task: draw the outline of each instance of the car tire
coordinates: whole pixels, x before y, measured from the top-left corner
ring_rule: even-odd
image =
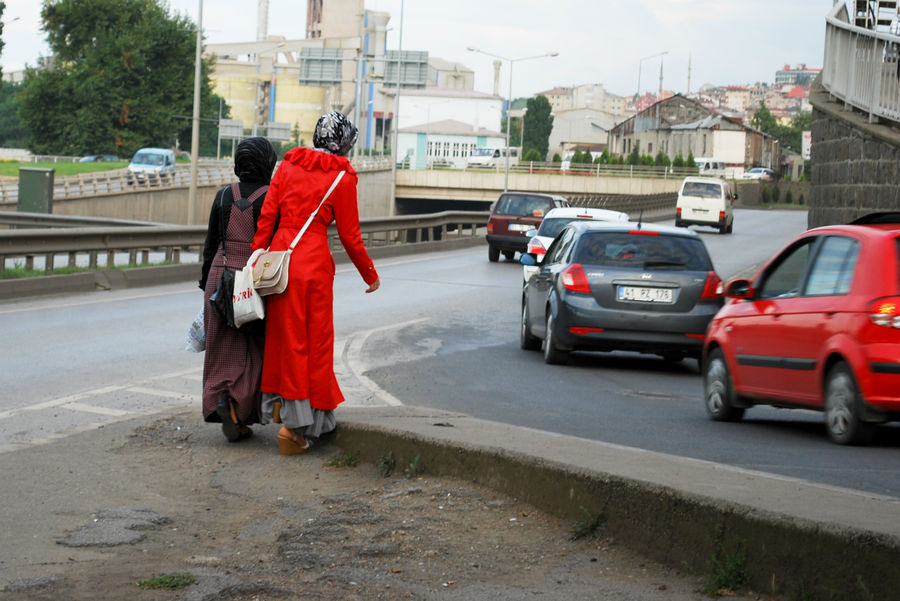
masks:
[[[515,257],[515,252],[517,251],[503,251],[503,254],[506,260],[511,261],[513,261]]]
[[[735,406],[736,397],[729,369],[723,353],[720,349],[714,348],[709,354],[706,364],[704,378],[704,395],[706,411],[709,418],[714,421],[740,421],[744,414],[745,408]]]
[[[838,363],[829,370],[825,384],[825,423],[827,432],[832,441],[838,444],[847,445],[858,445],[865,444],[871,441],[875,433],[875,424],[864,422],[862,418],[862,399],[852,373],[846,363]]]
[[[488,253],[488,257],[490,262],[498,262],[500,254],[500,250],[492,245],[489,245]]]
[[[680,219],[676,219],[674,223],[674,226],[679,228],[684,227],[685,227]]]
[[[731,234],[733,231],[733,220],[732,222],[728,224],[726,228],[726,232],[727,234]]]
[[[727,225],[724,223],[717,227],[720,234],[724,234],[728,233],[728,229]]]
[[[541,347],[541,339],[536,337],[531,334],[528,324],[529,318],[527,303],[523,298],[523,307],[521,320],[520,337],[520,347],[524,350],[539,350]]]
[[[552,316],[548,310],[543,348],[544,359],[547,364],[566,364],[568,360],[568,352],[558,349],[555,344],[553,336],[553,329],[554,321]]]

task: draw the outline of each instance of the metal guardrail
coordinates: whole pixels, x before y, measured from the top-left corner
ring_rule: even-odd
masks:
[[[558,162],[521,161],[510,165],[509,173],[532,174],[552,174],[568,176],[605,177],[616,177],[662,179],[682,179],[688,176],[696,176],[700,174],[698,167],[675,167],[639,165],[615,165],[595,163],[574,163],[563,169],[562,164]],[[438,170],[465,171],[475,173],[505,173],[505,164],[501,162],[495,166],[485,167],[468,167],[462,170],[451,165],[444,165],[433,163],[428,166],[426,170]],[[398,163],[398,169],[409,169],[408,165]]]
[[[151,253],[161,254],[164,261],[179,263],[183,253],[189,252],[194,256],[202,250],[207,231],[206,226],[190,226],[146,224],[142,226],[124,225],[96,227],[35,228],[29,229],[0,230],[0,271],[5,270],[7,259],[22,258],[25,269],[34,270],[35,257],[43,258],[43,271],[52,271],[59,257],[70,267],[79,266],[79,256],[87,256],[87,268],[115,267],[117,258],[127,254],[128,264],[143,265],[151,263]],[[370,248],[457,240],[465,236],[476,237],[487,221],[490,213],[479,211],[448,211],[434,214],[361,219],[360,224],[364,242]],[[341,246],[333,224],[329,229],[329,238],[332,250]],[[0,212],[0,223],[9,216],[9,212]]]
[[[836,4],[827,16],[822,84],[827,91],[847,104],[869,114],[869,121],[873,123],[881,118],[900,123],[900,22],[888,32],[870,29],[852,24],[842,18],[846,13],[845,4],[841,2]]]

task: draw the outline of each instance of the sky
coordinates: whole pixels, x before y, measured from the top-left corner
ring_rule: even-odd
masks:
[[[509,68],[512,64],[512,96],[526,98],[555,87],[601,83],[608,92],[625,96],[641,92],[657,92],[662,68],[663,88],[677,93],[696,92],[703,84],[740,85],[774,81],[775,72],[787,65],[821,68],[824,54],[825,19],[835,1],[829,0],[451,0],[365,0],[366,9],[390,13],[387,49],[396,50],[402,39],[403,50],[427,50],[429,55],[463,64],[475,72],[475,90],[493,93],[493,57],[466,50],[469,46],[503,58],[499,94],[505,97],[509,94]],[[40,0],[6,0],[3,37],[5,44],[0,60],[4,73],[36,64],[38,58],[49,54],[45,33],[40,29]],[[256,38],[256,0],[203,0],[203,27],[207,42],[250,41]],[[306,4],[305,0],[269,0],[268,34],[301,40],[305,35]],[[201,0],[167,0],[170,11],[196,20]]]

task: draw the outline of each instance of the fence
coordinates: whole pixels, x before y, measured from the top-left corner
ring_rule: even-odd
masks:
[[[851,24],[841,18],[846,9],[843,2],[836,4],[826,19],[825,49],[822,82],[827,91],[847,104],[868,113],[870,122],[875,122],[880,118],[900,123],[900,21],[888,31],[879,31]]]
[[[0,271],[6,269],[7,261],[20,261],[26,270],[40,269],[50,273],[58,262],[70,267],[111,268],[126,260],[128,265],[148,265],[157,260],[180,263],[186,255],[191,262],[196,262],[205,240],[207,230],[206,226],[187,226],[146,224],[137,226],[132,222],[113,221],[103,225],[84,227],[66,217],[0,212],[0,223],[14,226],[37,225],[42,227],[0,230]],[[361,219],[360,226],[364,241],[370,250],[413,245],[439,247],[466,238],[475,239],[488,220],[489,212],[449,211],[433,214]],[[329,241],[332,249],[339,250],[340,244],[334,225],[329,228]],[[31,223],[24,225],[22,215],[31,215]]]

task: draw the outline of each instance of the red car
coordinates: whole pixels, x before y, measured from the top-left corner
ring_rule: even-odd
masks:
[[[725,289],[730,300],[711,321],[704,345],[702,365],[707,416],[716,421],[739,421],[747,408],[759,404],[824,411],[826,430],[831,439],[840,444],[865,444],[874,437],[876,424],[900,420],[900,213],[870,214],[847,225],[820,226],[796,237],[761,269],[753,280],[734,280]]]

